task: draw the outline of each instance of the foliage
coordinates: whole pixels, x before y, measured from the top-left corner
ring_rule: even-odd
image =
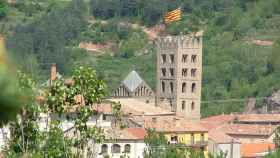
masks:
[[[0,20],[6,16],[8,11],[8,7],[5,1],[6,0],[0,0]]]
[[[70,44],[80,36],[80,34],[85,27],[86,26],[85,13],[86,8],[82,0],[74,0],[64,8],[57,8],[45,14],[41,17],[33,21],[29,24],[22,25],[18,25],[14,30],[13,36],[8,36],[8,46],[15,57],[20,63],[23,62],[22,59],[28,59],[31,57],[36,57],[35,60],[39,63],[39,67],[41,70],[45,70],[48,64],[54,62],[58,64],[59,70],[63,73],[70,72],[72,63],[74,63],[74,58],[76,50],[71,48],[65,47]],[[25,71],[27,67],[23,67]]]
[[[277,127],[276,131],[275,129],[275,135],[273,140],[276,146],[276,147],[280,147],[280,127]]]
[[[144,156],[146,158],[156,158],[160,157],[165,158],[183,158],[187,157],[194,158],[204,158],[204,153],[202,152],[198,152],[188,147],[183,144],[171,144],[167,143],[167,141],[163,133],[159,133],[152,129],[149,129],[146,136],[145,137],[145,144],[147,145],[147,149],[145,149]]]
[[[73,146],[72,140],[64,136],[64,132],[60,127],[60,122],[56,120],[52,120],[52,121],[50,124],[50,128],[48,134],[49,138],[48,136],[45,145],[44,143],[43,152],[45,157],[60,158],[65,157],[63,158],[72,157],[73,155],[70,147]]]
[[[9,146],[10,151],[8,151],[8,156],[10,156],[14,153],[21,153],[25,154],[29,152],[32,153],[39,149],[39,144],[41,140],[42,142],[42,134],[39,130],[39,125],[38,127],[37,119],[39,115],[39,108],[37,104],[36,104],[34,91],[35,87],[35,83],[28,76],[21,72],[18,72],[18,81],[19,89],[20,93],[25,93],[27,97],[28,102],[25,103],[22,107],[19,117],[16,121],[12,122],[11,123],[11,142]]]
[[[105,89],[106,87],[103,81],[97,79],[95,72],[91,67],[85,66],[80,66],[74,69],[72,79],[73,79],[71,85],[65,85],[65,80],[61,78],[52,81],[50,87],[46,87],[45,92],[45,106],[41,107],[36,104],[34,92],[35,83],[23,73],[19,73],[19,84],[22,88],[20,90],[28,93],[31,98],[29,102],[22,108],[19,118],[14,122],[12,122],[12,138],[6,152],[7,157],[19,157],[27,155],[31,157],[61,157],[84,157],[89,154],[87,150],[93,150],[88,147],[93,143],[100,143],[105,140],[103,129],[95,124],[90,126],[86,123],[93,117],[98,115],[98,111],[94,108],[94,104],[99,103],[106,93]],[[65,134],[61,126],[64,119],[73,122],[74,126],[67,131],[73,134],[70,139]],[[39,129],[38,122],[40,119],[39,114],[44,112],[47,115],[46,128],[50,130]],[[120,110],[120,104],[114,104],[113,109],[116,120],[120,120],[121,115]]]
[[[280,155],[280,151],[278,147],[276,150],[277,151],[271,152],[267,155],[266,154],[265,158],[278,158]]]
[[[4,41],[0,34],[0,87],[1,91],[0,96],[0,125],[1,127],[6,124],[10,121],[16,119],[16,117],[20,110],[21,106],[20,104],[25,102],[25,98],[24,94],[20,93],[16,84],[16,80],[14,80],[15,76],[12,75],[13,71],[13,70],[10,69],[5,47],[4,46]]]

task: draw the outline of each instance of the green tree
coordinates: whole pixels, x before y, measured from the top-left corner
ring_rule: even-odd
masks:
[[[270,57],[268,59],[268,71],[271,72],[279,72],[280,66],[279,62],[280,58],[280,40],[279,40],[274,43],[272,51]]]
[[[5,0],[0,0],[0,20],[4,18],[7,14],[8,10],[8,8],[7,4]]]
[[[23,94],[18,92],[17,81],[12,79],[16,77],[12,75],[13,71],[9,67],[9,63],[5,47],[4,39],[0,34],[0,88],[2,92],[0,95],[0,127],[1,127],[6,124],[10,121],[15,120],[17,115],[19,112],[21,108],[21,103],[25,102]]]

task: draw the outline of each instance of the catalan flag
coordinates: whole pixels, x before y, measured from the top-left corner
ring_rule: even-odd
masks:
[[[166,12],[165,18],[165,20],[164,18],[166,24],[170,24],[172,22],[181,20],[182,13],[181,8],[182,7],[180,7],[176,9],[167,13]]]

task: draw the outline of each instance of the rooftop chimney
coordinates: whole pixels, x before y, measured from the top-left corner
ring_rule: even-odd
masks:
[[[55,79],[56,81],[57,70],[56,69],[56,65],[54,62],[51,66],[51,71],[50,78],[51,84]]]

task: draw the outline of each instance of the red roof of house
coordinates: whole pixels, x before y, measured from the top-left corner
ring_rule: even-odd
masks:
[[[209,139],[213,140],[216,143],[222,144],[235,143],[241,143],[239,142],[225,133],[225,132],[218,130],[214,129],[210,131],[209,132]]]
[[[213,116],[201,119],[201,121],[200,122],[203,127],[208,129],[209,130],[219,127],[220,125],[227,124],[230,122],[231,122],[238,116],[234,115],[216,115],[218,116]]]
[[[137,138],[140,139],[144,139],[146,135],[146,130],[143,128],[127,128],[126,131],[127,131]]]
[[[266,155],[269,151],[273,151],[275,148],[275,144],[269,143],[257,143],[255,144],[241,144],[241,154],[242,158],[254,158],[258,156],[262,156]]]
[[[174,132],[208,132],[208,130],[202,126],[201,125],[200,123],[192,122],[183,118],[178,117],[174,116],[166,116],[164,117],[143,117],[144,127],[146,128],[150,128],[154,129],[159,132],[167,132],[165,133]]]
[[[265,136],[269,136],[274,132],[277,127],[277,126],[270,125],[266,125],[250,124],[227,124],[219,127],[216,129],[222,131],[229,135],[254,135]]]

